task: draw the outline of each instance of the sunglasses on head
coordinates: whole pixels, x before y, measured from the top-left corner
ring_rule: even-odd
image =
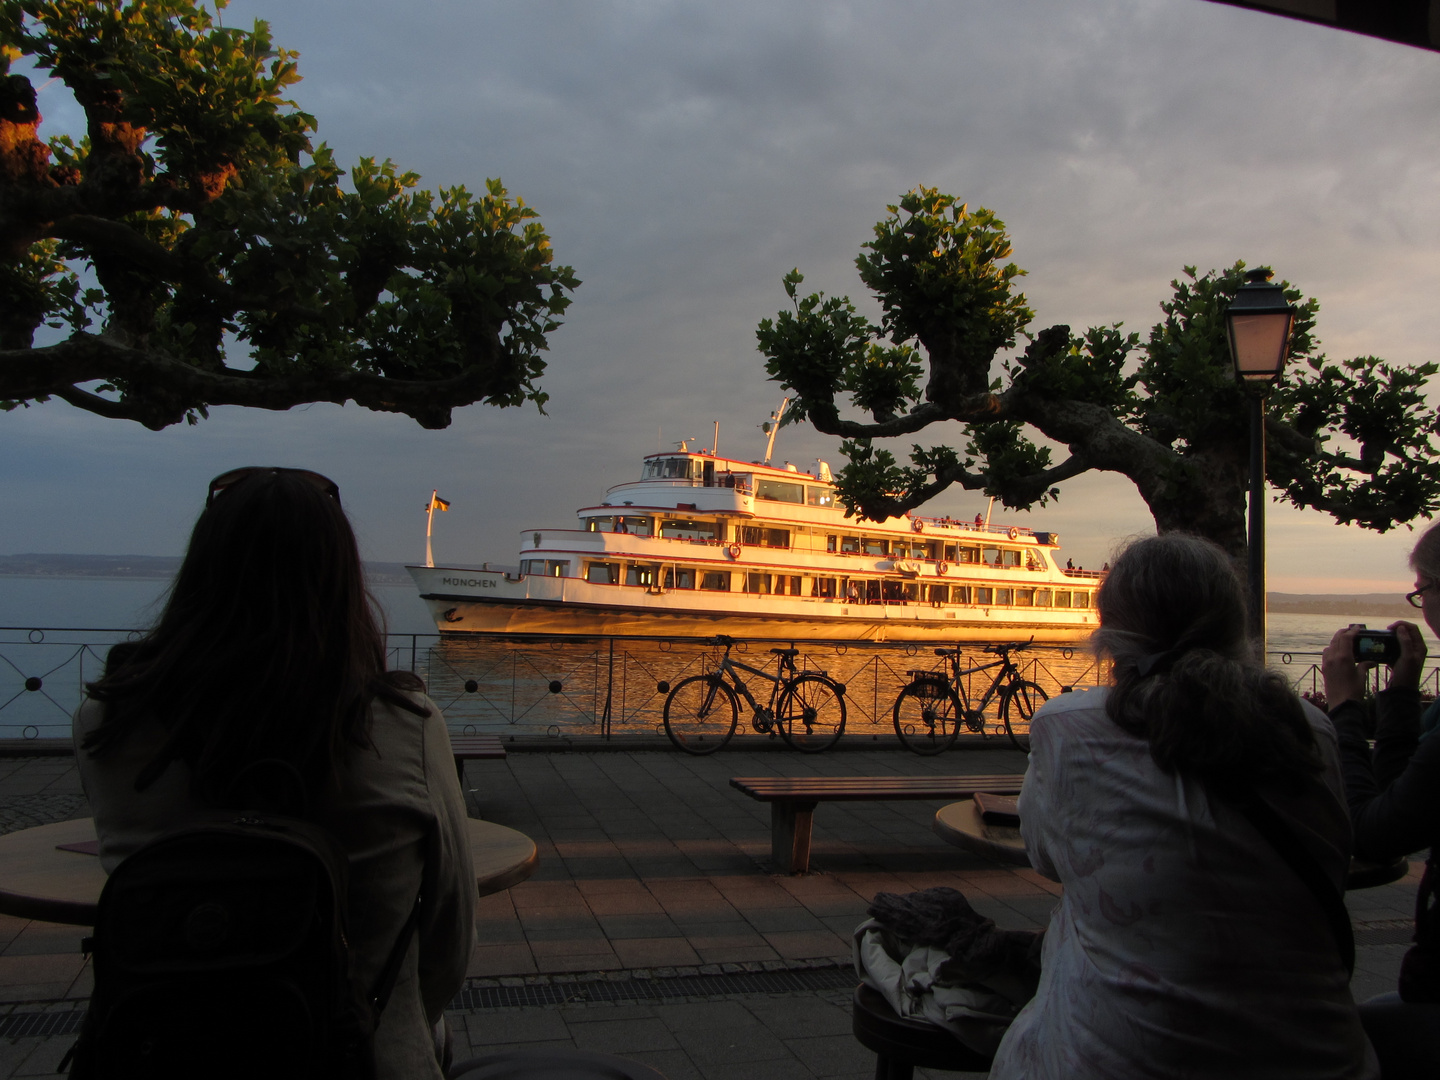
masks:
[[[289,474],[298,476],[335,500],[338,505],[340,501],[338,486],[331,480],[321,474],[309,470],[278,467],[242,467],[219,475],[210,482],[205,506],[209,508],[217,495],[256,474]]]

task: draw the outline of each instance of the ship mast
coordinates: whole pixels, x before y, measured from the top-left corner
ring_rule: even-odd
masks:
[[[782,400],[782,404],[778,410],[771,414],[769,421],[762,425],[762,430],[768,434],[768,438],[763,463],[768,466],[771,460],[775,438],[779,426],[790,399],[787,397]]]

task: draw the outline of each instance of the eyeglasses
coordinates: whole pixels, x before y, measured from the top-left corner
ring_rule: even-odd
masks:
[[[1414,608],[1422,608],[1424,603],[1423,594],[1427,591],[1435,587],[1435,582],[1417,589],[1406,594],[1405,599]]]
[[[205,507],[209,508],[217,495],[256,474],[292,474],[300,477],[335,500],[338,505],[340,501],[338,486],[331,480],[321,474],[309,470],[278,467],[242,467],[222,474],[212,479],[209,485]]]

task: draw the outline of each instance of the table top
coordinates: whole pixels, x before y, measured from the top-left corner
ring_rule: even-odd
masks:
[[[1023,839],[1018,826],[986,823],[972,799],[967,799],[946,805],[936,812],[933,828],[936,833],[948,842],[978,854],[1000,861],[1026,867],[1030,866]]]
[[[941,808],[936,814],[933,829],[942,838],[959,847],[1004,862],[1025,866],[1030,865],[1019,827],[985,823],[971,798]],[[1405,876],[1408,871],[1408,861],[1402,858],[1390,863],[1372,863],[1352,858],[1346,884],[1347,891],[1389,884]]]
[[[57,845],[95,841],[93,818],[80,818],[0,835],[0,914],[77,925],[93,925],[97,903],[106,878],[98,856],[57,849]],[[467,822],[479,896],[502,891],[529,878],[539,860],[533,840],[521,832],[489,822],[471,819]]]

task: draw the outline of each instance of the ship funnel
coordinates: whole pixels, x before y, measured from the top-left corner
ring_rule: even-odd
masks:
[[[823,482],[833,482],[833,477],[827,462],[817,459],[818,471],[818,478]]]

